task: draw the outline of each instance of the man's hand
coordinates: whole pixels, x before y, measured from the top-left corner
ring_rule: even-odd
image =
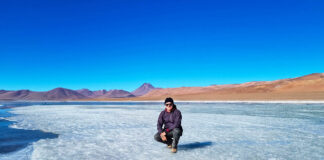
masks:
[[[163,132],[160,134],[160,136],[162,140],[163,141],[167,141],[166,134],[167,133]]]

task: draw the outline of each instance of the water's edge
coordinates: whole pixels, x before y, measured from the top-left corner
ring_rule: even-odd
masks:
[[[18,151],[29,146],[30,145],[34,142],[36,142],[41,139],[54,138],[58,138],[58,134],[48,132],[44,132],[40,130],[30,130],[14,128],[12,127],[17,122],[11,121],[10,122],[7,118],[11,117],[15,115],[9,112],[15,107],[22,107],[31,105],[32,104],[14,103],[10,102],[12,103],[7,103],[3,104],[3,102],[0,106],[0,136],[1,134],[0,141],[0,154],[7,154]]]

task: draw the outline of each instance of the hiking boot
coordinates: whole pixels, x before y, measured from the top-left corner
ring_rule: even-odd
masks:
[[[172,148],[171,151],[172,153],[176,153],[177,151],[177,149],[176,148]]]

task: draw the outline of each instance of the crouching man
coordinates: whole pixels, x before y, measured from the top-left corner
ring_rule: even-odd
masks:
[[[170,149],[171,147],[171,152],[176,153],[177,151],[177,147],[179,140],[182,135],[183,130],[181,124],[182,117],[181,113],[176,107],[172,98],[168,97],[169,98],[166,98],[164,103],[165,105],[165,110],[163,110],[160,114],[158,119],[157,126],[158,133],[155,134],[154,139],[159,142],[166,144]]]

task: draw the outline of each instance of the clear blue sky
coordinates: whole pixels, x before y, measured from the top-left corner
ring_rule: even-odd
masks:
[[[1,70],[0,88],[9,90],[28,89],[39,91],[49,90],[59,86],[73,89],[88,88],[93,90],[102,89],[123,89],[131,91],[146,81],[158,87],[205,86],[213,84],[228,84],[252,81],[273,80],[300,76],[317,72],[324,72],[324,0],[261,0],[249,1],[215,0],[207,1],[199,0],[195,1],[185,0],[181,1],[135,0],[89,0],[85,1],[81,0],[1,0],[0,5],[0,66]]]

